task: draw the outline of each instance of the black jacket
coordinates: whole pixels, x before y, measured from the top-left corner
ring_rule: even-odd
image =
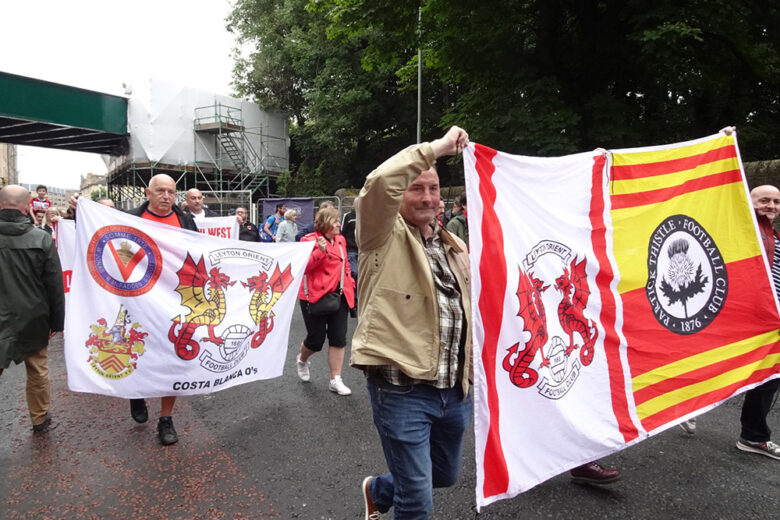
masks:
[[[58,254],[51,236],[44,231],[34,227],[23,213],[12,209],[0,209],[0,368],[7,368],[11,362],[19,363],[47,346],[50,331],[62,331],[64,324],[64,299],[63,276]]]
[[[254,224],[250,222],[246,222],[239,225],[239,240],[244,241],[250,241],[259,242],[260,240],[258,227]]]
[[[356,218],[356,211],[353,209],[344,215],[341,226],[341,233],[345,238],[348,252],[357,252],[358,249],[355,238]]]

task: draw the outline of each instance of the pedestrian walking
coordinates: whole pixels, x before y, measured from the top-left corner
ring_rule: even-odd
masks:
[[[395,519],[427,519],[433,505],[433,487],[451,487],[457,480],[461,464],[463,439],[472,414],[472,399],[470,390],[471,346],[469,263],[466,245],[440,226],[435,219],[439,206],[439,181],[435,166],[436,158],[457,154],[468,144],[467,132],[453,126],[442,138],[406,148],[386,161],[368,176],[355,205],[357,212],[356,240],[359,251],[359,322],[353,338],[351,365],[364,370],[376,428],[380,438],[389,472],[380,475],[367,477],[362,486],[366,519],[373,519],[393,507]]]
[[[45,433],[52,425],[50,409],[51,396],[48,365],[48,342],[51,334],[64,330],[64,292],[61,265],[52,237],[46,232],[33,226],[27,216],[30,207],[29,192],[21,186],[11,185],[0,190],[0,295],[0,374],[13,363],[18,364],[24,362],[26,370],[26,399],[34,433]]]
[[[315,217],[315,231],[303,237],[301,241],[315,241],[316,245],[313,249],[304,273],[304,279],[299,292],[299,302],[307,333],[296,360],[297,371],[301,381],[310,382],[310,365],[309,358],[315,353],[321,351],[326,337],[329,343],[328,354],[328,363],[330,371],[329,390],[343,396],[351,394],[351,390],[344,384],[341,376],[344,357],[349,309],[354,307],[354,293],[355,283],[352,278],[346,254],[346,241],[340,233],[339,214],[337,209],[332,206],[319,210]]]
[[[127,213],[144,219],[191,231],[198,231],[195,221],[189,213],[185,213],[180,207],[175,204],[176,190],[176,184],[173,178],[165,174],[157,174],[151,178],[148,187],[144,190],[148,200]],[[178,442],[178,436],[173,423],[172,415],[177,396],[163,396],[161,400],[160,416],[157,424],[158,437],[162,445],[170,445]],[[139,423],[145,423],[148,419],[148,411],[146,400],[141,398],[130,399],[131,418]],[[76,206],[76,198],[70,198],[70,208],[75,214]],[[154,341],[153,337],[147,341]]]

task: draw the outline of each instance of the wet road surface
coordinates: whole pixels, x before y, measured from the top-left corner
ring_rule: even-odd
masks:
[[[359,485],[365,476],[386,471],[361,372],[345,367],[344,382],[353,389],[353,396],[341,397],[328,391],[328,374],[325,353],[312,357],[312,383],[299,382],[293,363],[305,329],[297,311],[292,324],[285,374],[277,379],[246,384],[209,395],[178,398],[173,417],[180,441],[171,447],[161,447],[155,433],[160,400],[149,399],[150,421],[139,425],[130,418],[128,401],[68,391],[60,336],[51,341],[49,363],[52,382],[52,411],[56,427],[46,435],[32,436],[24,396],[24,366],[11,366],[0,379],[0,519],[363,519]],[[598,518],[613,519],[777,519],[780,488],[780,461],[740,452],[734,446],[739,430],[740,396],[699,418],[699,431],[691,437],[676,427],[604,460],[623,469],[623,480],[604,488],[572,485],[565,473],[518,497],[493,504],[476,516],[474,447],[473,432],[467,437],[461,477],[455,487],[435,491],[433,518],[449,520],[472,519]],[[780,441],[777,405],[770,415],[770,424]]]

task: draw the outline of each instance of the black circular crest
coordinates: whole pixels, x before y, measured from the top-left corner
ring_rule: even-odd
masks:
[[[726,265],[715,242],[708,232],[693,218],[680,214],[668,217],[660,223],[650,237],[647,262],[648,278],[645,290],[653,314],[660,324],[674,333],[685,335],[697,333],[711,323],[723,308],[728,291],[728,279]]]

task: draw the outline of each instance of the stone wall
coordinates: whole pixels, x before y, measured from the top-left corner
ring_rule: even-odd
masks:
[[[5,185],[18,183],[17,158],[16,144],[0,143],[0,186]]]

